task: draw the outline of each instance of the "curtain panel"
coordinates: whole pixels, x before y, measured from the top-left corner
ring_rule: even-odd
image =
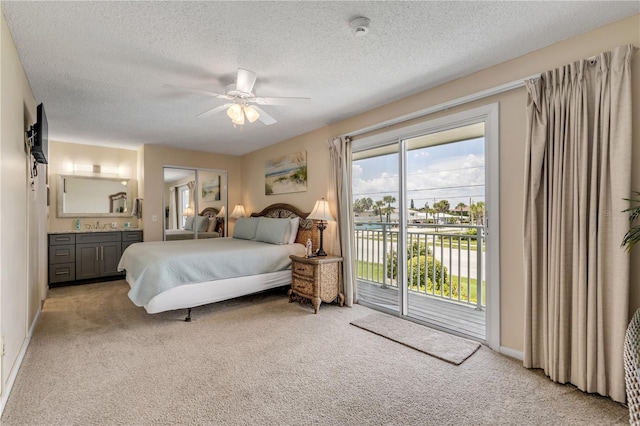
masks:
[[[524,223],[525,289],[525,322],[524,367],[542,368],[551,379],[560,383],[572,383],[581,390],[610,396],[614,401],[625,402],[623,351],[625,330],[628,322],[629,256],[620,245],[628,226],[628,218],[620,212],[629,206],[624,199],[630,196],[632,127],[631,70],[632,45],[623,47],[543,73],[539,79],[527,81],[527,116]]]
[[[337,216],[337,232],[339,253],[343,258],[343,293],[345,297],[345,305],[352,306],[356,301],[356,285],[355,272],[352,253],[355,249],[355,242],[353,230],[351,183],[351,141],[345,137],[329,139],[328,144],[330,156],[330,176],[328,188],[329,202],[336,206]]]

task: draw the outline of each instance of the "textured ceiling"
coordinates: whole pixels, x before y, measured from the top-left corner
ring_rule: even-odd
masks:
[[[43,102],[48,116],[50,139],[70,142],[135,148],[143,144],[158,144],[235,155],[247,153],[346,118],[640,12],[640,2],[331,2],[118,2],[22,2],[2,1],[1,5],[37,102]],[[224,112],[204,119],[194,116],[225,101],[204,95],[165,87],[169,84],[224,93],[225,86],[232,83],[239,67],[254,71],[259,76],[254,89],[258,96],[310,97],[311,102],[303,106],[263,106],[278,122],[270,127],[258,122],[245,125],[242,131],[235,129]],[[363,37],[354,37],[348,23],[361,15],[371,19],[370,33]]]

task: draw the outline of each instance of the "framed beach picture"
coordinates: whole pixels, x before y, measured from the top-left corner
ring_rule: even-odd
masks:
[[[307,190],[307,169],[306,150],[265,161],[265,195],[272,195],[296,192],[302,192]]]
[[[202,201],[220,201],[220,176],[216,176],[216,177],[203,180],[202,187]]]

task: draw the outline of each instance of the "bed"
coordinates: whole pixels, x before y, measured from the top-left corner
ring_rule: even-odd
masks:
[[[119,271],[126,271],[126,280],[131,288],[128,294],[133,303],[144,308],[149,314],[188,308],[187,321],[189,321],[191,308],[291,284],[291,254],[303,256],[305,252],[305,242],[309,239],[316,240],[312,220],[305,219],[307,214],[288,204],[274,204],[248,218],[238,218],[233,237],[196,240],[149,242],[131,245],[123,253],[118,267]],[[251,227],[255,225],[253,240],[251,236]],[[298,228],[293,230],[295,222]]]
[[[216,238],[223,236],[224,228],[224,219],[215,217],[219,212],[218,208],[208,207],[201,211],[195,221],[193,219],[187,222],[187,227],[192,229],[169,229],[165,230],[165,241],[186,240],[190,240],[194,239],[193,223],[203,225],[198,229],[197,238],[199,239]],[[204,218],[208,218],[205,222]]]

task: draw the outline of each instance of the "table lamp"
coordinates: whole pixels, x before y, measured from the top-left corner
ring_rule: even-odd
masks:
[[[335,220],[330,211],[328,202],[323,198],[317,201],[311,213],[306,218],[319,221],[317,226],[320,233],[320,239],[319,248],[316,254],[318,256],[327,256],[327,253],[323,249],[323,232],[326,228],[326,222]]]

